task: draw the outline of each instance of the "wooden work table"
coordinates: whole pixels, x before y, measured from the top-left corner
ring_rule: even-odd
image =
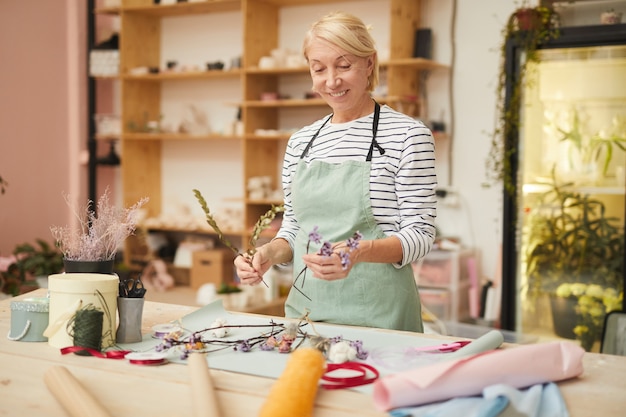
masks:
[[[44,372],[53,365],[63,365],[83,384],[112,415],[121,417],[190,416],[193,412],[187,367],[183,365],[146,366],[130,365],[126,360],[111,360],[73,355],[64,355],[44,342],[22,342],[10,341],[6,337],[10,329],[11,314],[10,305],[11,299],[0,301],[0,332],[4,335],[0,340],[0,416],[67,416],[65,411],[45,386],[43,379]],[[584,373],[580,378],[558,383],[567,404],[570,416],[623,416],[626,409],[626,357],[589,353],[584,356]],[[211,369],[211,375],[226,417],[256,416],[274,382],[273,379]],[[374,408],[371,397],[359,392],[347,390],[322,390],[318,394],[314,417],[388,416]],[[144,333],[150,333],[153,325],[175,320],[194,311],[196,307],[150,302],[146,302],[142,324]],[[38,290],[20,297],[45,296],[45,290]]]

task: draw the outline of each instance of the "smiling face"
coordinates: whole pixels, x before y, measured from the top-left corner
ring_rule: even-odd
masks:
[[[306,48],[306,55],[309,65],[314,89],[328,104],[333,110],[333,122],[337,123],[353,120],[368,114],[373,110],[373,103],[368,90],[369,78],[372,73],[374,64],[373,56],[363,58],[350,54],[327,41],[317,38],[313,38]]]

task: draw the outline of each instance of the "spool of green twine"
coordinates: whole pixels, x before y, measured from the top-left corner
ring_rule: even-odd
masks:
[[[73,320],[73,338],[74,346],[93,349],[99,352],[101,351],[104,312],[91,305],[89,305],[84,308],[77,310]],[[87,350],[75,351],[75,355],[88,356],[92,355]]]

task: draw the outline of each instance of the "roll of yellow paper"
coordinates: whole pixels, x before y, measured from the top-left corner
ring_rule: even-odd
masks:
[[[68,369],[62,366],[53,366],[44,373],[44,382],[50,391],[71,417],[113,417],[74,376]]]
[[[197,353],[191,353],[188,359],[188,366],[190,371],[193,409],[193,417],[220,417],[221,415],[219,404],[205,356],[205,354]]]
[[[300,348],[291,353],[285,369],[273,386],[260,411],[259,417],[306,417],[312,415],[320,379],[325,371],[325,359],[321,352],[312,348]]]

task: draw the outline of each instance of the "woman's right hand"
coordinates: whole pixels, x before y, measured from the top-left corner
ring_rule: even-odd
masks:
[[[290,262],[292,257],[291,249],[286,240],[279,238],[257,248],[253,256],[246,254],[241,255],[236,257],[234,261],[236,272],[242,284],[249,285],[257,285],[263,281],[263,277],[273,264]]]
[[[241,283],[245,285],[257,285],[263,281],[263,276],[271,266],[271,264],[266,258],[263,247],[260,247],[251,258],[247,253],[236,257],[234,261],[237,275],[239,278]]]

